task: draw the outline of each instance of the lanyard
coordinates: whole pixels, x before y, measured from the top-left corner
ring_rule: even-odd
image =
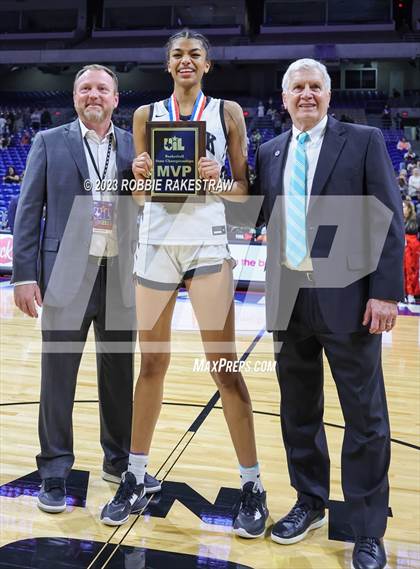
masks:
[[[112,131],[109,135],[109,141],[106,158],[105,164],[103,172],[101,177],[99,171],[98,166],[95,161],[92,151],[86,137],[84,137],[84,142],[86,146],[93,166],[100,182],[105,179],[110,159],[112,143],[113,135]]]
[[[201,90],[200,90],[195,101],[191,115],[189,119],[191,121],[198,121],[200,120],[205,107],[206,102],[206,98]],[[179,106],[174,93],[170,96],[168,108],[169,112],[169,117],[170,121],[180,121],[180,115]]]

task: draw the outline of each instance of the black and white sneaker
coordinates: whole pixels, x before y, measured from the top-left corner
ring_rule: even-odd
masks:
[[[103,508],[100,517],[101,522],[106,525],[117,526],[124,524],[129,518],[130,514],[139,513],[146,504],[145,493],[145,489],[143,484],[137,485],[135,475],[128,471],[122,474],[120,485],[115,495]]]
[[[307,504],[303,503],[297,502],[288,514],[275,523],[272,529],[271,538],[274,542],[285,545],[294,544],[304,539],[310,531],[314,530],[323,526],[326,522],[325,509],[312,509]]]
[[[150,494],[160,492],[162,488],[160,482],[154,477],[146,472],[145,475],[144,482],[145,490],[146,494]],[[102,479],[108,482],[116,484],[120,484],[122,474],[115,471],[111,471],[109,467],[105,468],[104,466],[102,473]]]
[[[52,513],[58,513],[66,510],[66,487],[64,478],[47,478],[42,480],[42,484],[38,495],[37,504],[39,508],[45,512]]]
[[[234,521],[233,528],[233,532],[240,537],[251,539],[263,536],[265,532],[265,526],[269,513],[266,504],[266,492],[257,490],[253,482],[247,482],[242,489],[239,511]]]

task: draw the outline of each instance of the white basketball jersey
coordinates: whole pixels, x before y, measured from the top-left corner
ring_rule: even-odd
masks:
[[[210,245],[227,243],[225,211],[222,198],[214,195],[205,195],[205,202],[199,203],[185,203],[181,204],[171,203],[145,202],[139,230],[139,244],[168,245]],[[206,122],[206,154],[208,158],[215,159],[224,168],[227,147],[226,132],[223,113],[223,101],[219,99],[207,98],[207,103],[202,115],[201,120]],[[168,100],[154,103],[151,121],[169,121]]]

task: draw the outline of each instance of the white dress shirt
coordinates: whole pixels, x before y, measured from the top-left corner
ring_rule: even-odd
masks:
[[[109,257],[118,255],[118,247],[116,227],[116,213],[117,191],[100,191],[96,185],[99,179],[87,148],[84,141],[83,146],[89,173],[89,177],[92,184],[92,199],[100,201],[113,202],[114,206],[114,213],[113,228],[111,233],[106,234],[93,231],[89,252],[89,254],[100,257],[105,256]],[[117,180],[116,153],[116,143],[113,123],[112,122],[106,134],[101,140],[94,130],[89,130],[79,118],[82,138],[87,140],[96,164],[98,171],[102,175],[105,166],[110,134],[112,133],[113,140],[111,148],[110,158],[106,174],[104,180]]]
[[[306,210],[307,212],[315,173],[320,153],[328,119],[328,114],[312,128],[307,131],[309,138],[305,144],[305,149],[307,161],[306,188]],[[295,153],[298,142],[297,138],[302,131],[298,130],[293,124],[292,129],[292,137],[289,146],[283,177],[283,184],[285,200],[285,211],[287,211],[287,201],[290,194],[290,183]],[[286,260],[284,262],[285,265],[294,270],[309,271],[313,271],[312,263],[309,254],[309,248],[308,253],[304,260],[297,268],[289,266]],[[287,217],[284,222],[287,224]],[[284,235],[287,235],[285,230]]]
[[[82,138],[86,138],[89,144],[99,172],[102,174],[105,166],[110,132],[113,136],[113,140],[110,157],[105,179],[117,179],[116,156],[116,144],[113,123],[104,137],[101,141],[95,131],[88,129],[80,119],[79,120]],[[90,255],[99,256],[114,256],[118,254],[118,247],[116,227],[116,215],[114,214],[113,232],[109,235],[93,232],[89,252]],[[117,192],[102,192],[95,188],[95,183],[98,179],[98,177],[85,144],[83,140],[83,146],[89,173],[89,177],[92,184],[92,200],[113,201],[115,210],[116,202]],[[37,283],[35,281],[22,281],[14,283],[14,286]]]

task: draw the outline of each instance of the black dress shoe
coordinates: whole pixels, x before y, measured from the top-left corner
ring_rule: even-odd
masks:
[[[382,539],[373,537],[357,537],[356,540],[352,558],[352,569],[382,569],[386,566],[387,560],[386,554]]]
[[[296,543],[304,539],[309,531],[322,527],[326,523],[325,509],[318,510],[312,509],[307,504],[297,502],[288,514],[277,522],[272,528],[271,539],[277,543],[286,545]]]

